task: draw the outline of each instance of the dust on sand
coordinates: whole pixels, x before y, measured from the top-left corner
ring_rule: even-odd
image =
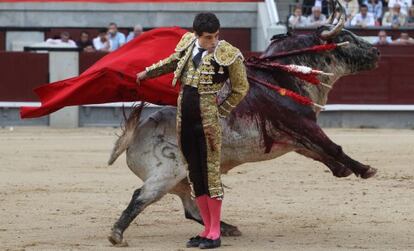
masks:
[[[362,180],[354,176],[340,179],[333,177],[323,165],[294,153],[269,161],[245,164],[233,170],[222,179],[227,188],[223,208],[223,219],[229,223],[238,226],[243,233],[242,237],[222,237],[223,250],[414,250],[414,130],[384,130],[366,129],[362,130],[330,129],[326,133],[353,158],[379,169],[377,176],[368,180]],[[112,225],[128,203],[134,189],[138,188],[143,183],[126,167],[124,155],[110,168],[106,164],[117,129],[107,128],[87,128],[72,130],[64,130],[33,127],[29,128],[0,129],[0,250],[117,250],[106,239]],[[121,250],[186,250],[185,243],[188,238],[201,231],[202,227],[196,223],[185,219],[180,200],[172,195],[166,195],[163,199],[147,208],[131,225],[124,235],[130,246]]]

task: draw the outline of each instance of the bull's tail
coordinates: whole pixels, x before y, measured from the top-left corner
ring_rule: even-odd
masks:
[[[112,165],[116,160],[129,146],[134,137],[134,133],[136,128],[139,123],[140,117],[145,104],[143,101],[141,104],[133,107],[133,109],[127,118],[124,111],[124,122],[121,127],[122,133],[118,138],[115,143],[112,152],[108,161],[108,165]]]

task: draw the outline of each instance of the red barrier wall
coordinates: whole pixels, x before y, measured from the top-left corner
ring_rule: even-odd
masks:
[[[251,29],[249,28],[220,28],[220,39],[223,39],[227,41],[238,48],[242,51],[250,51],[251,49]]]
[[[107,55],[107,53],[101,52],[93,53],[89,53],[83,52],[79,54],[79,74],[83,73],[83,72],[91,66],[100,59],[106,55]]]
[[[19,52],[0,52],[0,101],[38,101],[36,96],[33,92],[33,88],[45,83],[48,83],[49,79],[48,58],[48,54],[43,54]]]
[[[392,46],[379,48],[383,55],[382,56],[377,69],[342,78],[335,84],[335,88],[331,91],[328,103],[333,104],[414,104],[414,72],[412,69],[412,62],[414,62],[414,46]],[[0,82],[0,101],[37,101],[32,89],[37,86],[48,82],[48,54],[8,52],[0,52],[0,75],[2,76]],[[104,53],[81,53],[79,58],[80,72],[82,72],[95,62],[105,55]],[[245,56],[256,53],[244,52]]]

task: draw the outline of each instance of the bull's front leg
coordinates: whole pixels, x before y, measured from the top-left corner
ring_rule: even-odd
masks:
[[[330,168],[334,176],[339,177],[346,177],[353,173],[357,176],[359,176],[364,179],[370,178],[376,174],[377,170],[369,165],[365,165],[351,158],[343,152],[342,147],[332,142],[319,126],[313,126],[312,134],[304,135],[299,141],[303,147],[295,151],[305,156],[321,162]]]
[[[301,148],[294,151],[304,156],[323,163],[324,164],[331,170],[334,176],[339,177],[347,177],[352,174],[354,173],[351,169],[335,161],[320,154],[316,151],[313,151],[306,148]]]

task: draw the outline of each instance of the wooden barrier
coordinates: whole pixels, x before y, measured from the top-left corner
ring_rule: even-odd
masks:
[[[0,101],[39,101],[33,91],[34,88],[42,84],[45,84],[49,82],[49,75],[48,54],[42,53],[43,54],[20,52],[0,52]]]
[[[109,53],[106,53],[102,52],[90,53],[83,52],[79,54],[79,74],[81,74],[82,73],[96,62],[103,57]]]
[[[372,71],[364,72],[354,75],[341,78],[335,85],[329,96],[328,103],[331,104],[414,104],[414,72],[412,69],[412,62],[414,62],[414,46],[386,46],[378,48],[382,54],[378,68]],[[48,82],[48,55],[44,54],[15,52],[0,52],[0,73],[2,77],[0,87],[0,101],[38,101],[32,90],[35,87]],[[79,60],[79,73],[81,73],[102,57],[106,55],[105,53],[80,53]],[[257,52],[245,52],[244,56],[257,55]]]

